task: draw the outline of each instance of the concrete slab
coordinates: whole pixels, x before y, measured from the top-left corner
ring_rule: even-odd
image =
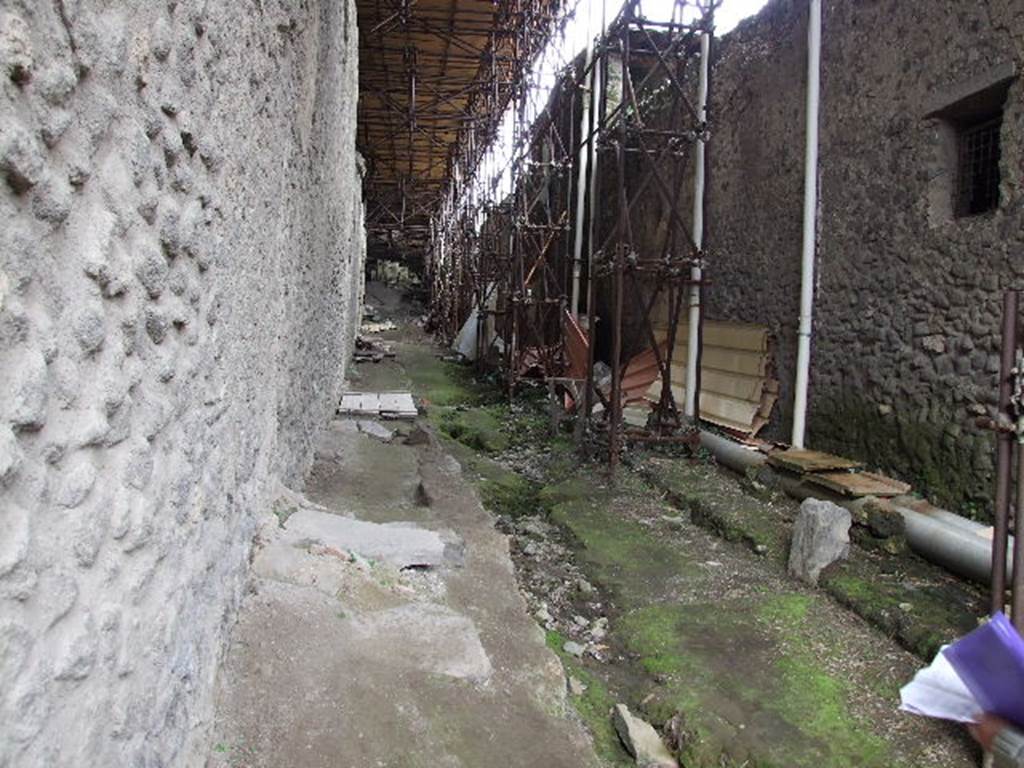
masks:
[[[390,523],[384,524],[361,521],[311,509],[302,509],[288,517],[285,524],[286,540],[294,544],[315,542],[339,552],[352,552],[371,560],[381,560],[399,568],[440,566],[445,560],[446,543],[437,532],[425,530],[408,523]]]
[[[208,768],[474,768],[494,764],[516,768],[581,768],[598,765],[589,737],[568,706],[564,673],[519,593],[507,542],[450,456],[432,439],[414,446],[380,440],[338,421],[332,423],[318,445],[318,457],[305,491],[321,510],[300,502],[282,524],[264,530],[253,562],[254,588],[246,595],[218,681],[216,715]],[[415,505],[415,492],[421,486],[431,505]],[[462,552],[462,567],[453,565],[452,550]],[[401,569],[407,565],[431,565],[426,569]]]

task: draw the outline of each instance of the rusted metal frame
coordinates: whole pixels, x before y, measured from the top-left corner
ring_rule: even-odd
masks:
[[[644,93],[649,82],[654,78],[658,71],[658,68],[652,66],[645,74],[639,85],[634,88],[635,92]],[[623,119],[624,115],[625,99],[603,119],[608,123]],[[689,110],[695,114],[695,110],[690,103],[688,98],[683,94],[677,93],[677,96],[685,102]],[[624,83],[628,72],[628,65],[623,64]]]
[[[657,363],[662,386],[657,409],[659,426],[664,423],[666,407],[672,420],[677,426],[681,423],[676,403],[671,388],[671,367],[678,321],[678,306],[674,306],[673,295],[678,293],[678,284],[688,284],[686,279],[674,278],[670,274],[667,281],[659,279],[649,301],[643,304],[644,308],[641,318],[641,323]],[[657,339],[650,316],[664,285],[668,291],[668,329],[666,358],[662,359]],[[666,226],[665,241],[662,249],[664,268],[671,270],[671,265],[664,263],[669,261],[669,250],[675,238],[676,230]],[[643,294],[636,271],[632,271],[634,293],[643,301]],[[675,197],[671,200],[664,201],[667,206],[677,207],[681,184],[677,184]]]
[[[678,80],[670,65],[665,59],[662,51],[649,34],[642,21],[638,21],[638,27],[645,37],[651,44],[651,51],[657,59],[679,99],[690,113],[690,117],[696,122],[700,123],[700,117],[696,110],[692,105],[686,95],[686,91]],[[680,40],[685,41],[685,36]],[[692,40],[692,32],[690,36]],[[670,47],[674,49],[674,45]]]
[[[627,194],[623,175],[625,166],[624,153],[627,147],[625,139],[627,98],[623,98],[619,108],[619,140],[618,153],[620,209],[619,223],[605,239],[603,248],[607,248],[614,238],[619,238],[619,244],[615,250],[614,287],[615,292],[614,305],[615,314],[613,332],[620,331],[622,316],[621,310],[622,262],[624,254],[624,243],[633,243],[632,226],[629,215],[634,203],[638,201],[646,188],[648,183],[642,183],[637,195],[627,205],[625,201]],[[675,238],[680,230],[684,233],[693,253],[698,254],[690,232],[671,202],[678,196],[678,188],[674,195],[667,191],[658,169],[652,160],[654,154],[640,136],[641,152],[652,167],[648,177],[656,182],[666,204],[670,206],[670,220],[676,226],[669,226],[666,235],[666,248],[669,237]],[[609,423],[609,460],[613,469],[618,459],[618,423],[621,419],[621,406],[620,383],[615,380],[621,371],[621,356],[613,349],[613,392]],[[623,52],[622,59],[624,92],[629,89],[632,95],[634,111],[638,118],[642,118],[639,100],[636,96],[636,91],[629,76],[630,63],[628,29],[619,30]],[[674,301],[670,294],[669,301],[669,323],[671,336],[671,326],[678,326],[679,312],[682,303],[677,295]],[[588,386],[586,394],[588,399],[593,387],[593,354],[588,362]],[[594,274],[589,276],[588,292],[592,295],[598,275]],[[599,127],[608,127],[609,120],[606,108],[599,123]],[[647,327],[649,335],[651,333],[648,309],[644,323]],[[670,144],[660,150],[659,156],[670,152]],[[613,338],[613,348],[621,344],[621,338]],[[602,55],[602,66],[607,70],[607,57]],[[586,402],[585,407],[586,416],[591,412],[590,403]],[[657,359],[659,355],[656,344],[652,344]],[[670,403],[674,403],[674,399],[669,388]],[[687,162],[689,153],[685,153],[683,164]],[[692,107],[684,96],[681,100]],[[675,414],[678,419],[678,408],[674,408]],[[664,419],[664,412],[658,418]],[[623,211],[627,213],[623,221]],[[687,282],[681,279],[680,283]],[[589,140],[595,140],[593,136]]]
[[[1011,401],[1018,343],[1019,292],[1011,290],[1004,293],[1003,304],[1001,355],[998,395],[998,415],[1005,423],[993,422],[990,428],[996,429],[997,451],[997,462],[991,581],[991,613],[1002,611],[1005,603],[1007,580],[1006,568],[1010,517],[1012,474],[1011,467],[1015,433],[1011,418]],[[1016,538],[1020,540],[1022,532],[1019,525]],[[1018,496],[1021,483],[1018,479]],[[1020,498],[1017,503],[1020,510]]]
[[[664,180],[661,176],[661,171],[653,160],[642,137],[637,133],[638,142],[642,150],[641,155],[650,165],[651,176],[659,188],[665,203],[670,204],[673,197],[671,191],[666,188]],[[674,220],[679,230],[685,234],[687,243],[695,257],[700,253],[686,224],[677,208],[670,205],[669,210],[670,218]]]
[[[450,34],[444,30],[436,27],[433,21],[414,16],[408,25],[409,29],[426,35],[435,36],[461,50],[468,55],[480,55],[484,51],[473,42],[464,38],[464,32]],[[481,29],[478,34],[473,34],[471,38],[484,37],[488,30]]]

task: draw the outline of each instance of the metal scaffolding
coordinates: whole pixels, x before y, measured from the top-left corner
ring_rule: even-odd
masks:
[[[683,308],[690,304],[698,317],[707,249],[702,193],[687,189],[698,159],[706,176],[708,120],[703,110],[708,84],[700,71],[714,33],[712,0],[676,0],[669,20],[645,18],[642,0],[628,0],[587,51],[560,72],[549,96],[530,86],[543,65],[537,55],[560,33],[569,9],[560,1],[511,0],[465,16],[465,24],[438,18],[439,4],[403,2],[364,4],[376,10],[359,22],[381,46],[379,59],[364,72],[369,93],[360,129],[375,172],[369,185],[368,235],[423,251],[432,327],[445,339],[470,336],[469,357],[500,372],[511,395],[524,376],[553,382],[579,417],[581,439],[605,446],[612,467],[618,462],[623,440],[681,440],[694,434],[672,392],[683,377],[673,354]],[[624,428],[623,407],[635,393],[623,385],[630,354],[652,350],[659,395],[645,424]],[[492,150],[499,139],[503,118],[512,120],[511,158],[498,159]],[[445,82],[447,76],[476,66],[473,83]],[[603,386],[595,372],[603,365],[610,367],[610,386]],[[442,43],[425,46],[422,35],[429,33]],[[683,214],[687,204],[694,208],[694,221]],[[423,77],[426,66],[438,77]]]
[[[658,400],[644,428],[628,435],[634,439],[666,439],[685,427],[691,435],[696,427],[685,425],[672,391],[673,353],[680,317],[692,284],[702,289],[706,250],[706,229],[700,245],[694,240],[693,222],[684,218],[681,205],[697,144],[707,142],[708,125],[697,99],[702,35],[713,31],[713,13],[678,1],[671,21],[652,21],[642,16],[639,0],[630,0],[611,25],[594,60],[602,86],[595,131],[587,140],[597,142],[598,154],[612,170],[597,174],[595,199],[613,200],[612,210],[600,218],[594,209],[588,273],[587,326],[597,338],[597,296],[603,284],[610,290],[610,393],[606,399],[594,383],[596,343],[590,343],[582,418],[589,428],[600,427],[606,431],[610,465],[617,465],[623,438],[623,405],[624,348],[633,348],[637,342],[652,349],[661,386]],[[659,205],[660,219],[653,241],[643,239],[639,202]],[[602,421],[594,422],[594,396],[601,400]],[[627,318],[626,302],[640,311]],[[705,177],[709,153],[702,153]],[[706,214],[706,200],[697,203]]]

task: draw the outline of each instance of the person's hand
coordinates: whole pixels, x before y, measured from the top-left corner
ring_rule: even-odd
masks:
[[[1000,731],[1009,725],[1006,721],[994,715],[985,713],[982,716],[981,720],[977,723],[970,725],[968,729],[972,736],[982,747],[986,752],[991,751],[994,740]]]

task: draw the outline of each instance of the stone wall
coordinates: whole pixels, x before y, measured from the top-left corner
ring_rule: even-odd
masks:
[[[824,2],[821,143],[821,190],[817,296],[808,442],[811,447],[852,455],[901,476],[939,502],[986,517],[993,484],[994,439],[972,427],[976,415],[989,412],[995,401],[1001,290],[1022,285],[1024,259],[1024,84],[1017,78],[1009,86],[1002,129],[1001,202],[996,213],[954,219],[950,204],[953,169],[947,154],[948,125],[933,113],[1024,65],[1024,5],[1017,0],[828,1]],[[723,39],[714,71],[714,138],[708,242],[712,249],[708,312],[711,317],[769,324],[777,334],[782,397],[770,435],[789,439],[799,303],[806,65],[807,0],[772,0],[763,12]]]
[[[0,766],[152,766],[201,764],[219,653],[241,594],[256,515],[265,512],[278,482],[298,484],[310,464],[312,440],[338,398],[361,301],[363,236],[354,136],[357,93],[357,36],[353,0],[129,1],[125,2],[0,0],[0,399]]]

